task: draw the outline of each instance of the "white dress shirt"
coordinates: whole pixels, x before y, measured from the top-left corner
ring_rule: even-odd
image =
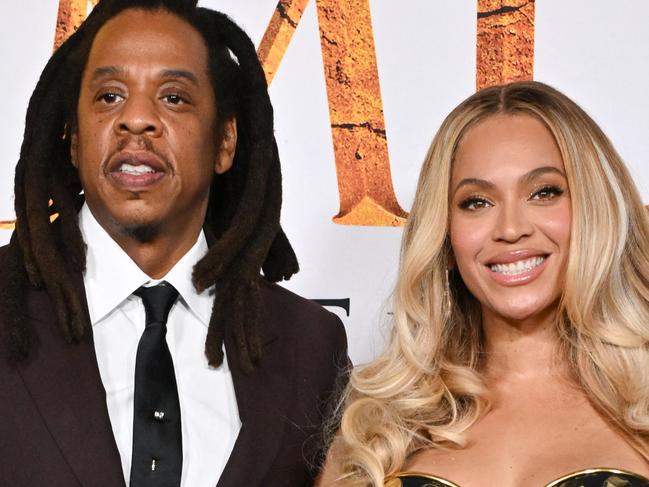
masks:
[[[167,341],[174,364],[181,410],[183,458],[181,487],[214,487],[221,475],[241,427],[232,378],[227,362],[215,369],[208,366],[204,348],[212,305],[212,299],[208,290],[201,294],[197,293],[191,281],[191,274],[194,264],[207,252],[207,243],[202,232],[195,244],[161,280],[150,279],[101,227],[85,204],[79,215],[81,233],[88,247],[86,270],[84,281],[99,371],[106,393],[108,411],[114,435],[120,454],[125,481],[129,486],[133,435],[134,374],[138,342],[145,328],[145,312],[141,299],[132,294],[139,286],[154,284],[165,279],[178,290],[180,297],[170,311],[167,326]]]

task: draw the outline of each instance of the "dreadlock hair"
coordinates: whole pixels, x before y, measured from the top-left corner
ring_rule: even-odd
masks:
[[[264,74],[251,39],[225,14],[195,6],[197,0],[102,0],[76,32],[54,54],[46,66],[31,98],[27,112],[25,132],[15,176],[15,207],[17,223],[7,251],[12,259],[7,278],[13,285],[0,296],[0,303],[11,315],[8,333],[11,358],[19,360],[27,358],[38,336],[28,326],[25,316],[25,291],[28,286],[45,289],[54,307],[60,331],[68,341],[79,341],[90,322],[75,281],[85,270],[86,250],[78,224],[78,211],[83,201],[82,189],[77,172],[70,161],[70,143],[75,124],[81,79],[95,35],[106,22],[125,9],[166,10],[185,20],[201,34],[208,48],[210,75],[215,92],[217,119],[222,123],[236,116],[238,137],[232,169],[221,175],[214,175],[211,185],[205,228],[215,239],[208,252],[194,267],[192,278],[198,293],[214,286],[214,302],[204,351],[212,367],[223,362],[223,344],[227,333],[236,341],[242,368],[250,372],[261,358],[259,307],[260,268],[265,279],[274,282],[289,278],[298,271],[297,259],[279,223],[281,200],[281,176],[279,158],[273,130],[273,114]],[[50,222],[55,212],[59,217]]]

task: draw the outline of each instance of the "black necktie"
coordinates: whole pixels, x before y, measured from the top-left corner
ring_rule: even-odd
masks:
[[[146,314],[146,327],[138,345],[135,370],[133,439],[132,460],[130,478],[130,487],[178,487],[181,481],[182,461],[182,444],[180,407],[173,363],[166,340],[166,325],[168,314],[178,295],[177,289],[165,282],[151,287],[140,287],[134,294],[142,298]]]

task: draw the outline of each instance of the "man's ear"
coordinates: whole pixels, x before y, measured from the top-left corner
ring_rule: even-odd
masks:
[[[235,154],[237,142],[237,129],[236,118],[232,116],[229,120],[225,121],[222,130],[221,146],[218,151],[215,166],[215,172],[218,174],[222,174],[226,172],[231,168]]]
[[[72,130],[70,138],[70,152],[71,162],[74,167],[78,169],[78,161],[77,157],[78,145],[78,138],[76,130]]]

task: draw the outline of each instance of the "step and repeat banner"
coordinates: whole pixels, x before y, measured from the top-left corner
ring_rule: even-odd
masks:
[[[419,168],[436,129],[450,110],[478,88],[517,79],[535,79],[551,84],[577,101],[603,127],[630,168],[645,201],[649,203],[649,99],[646,95],[649,70],[649,2],[642,0],[530,0],[243,0],[202,0],[201,5],[226,12],[247,31],[255,43],[268,80],[275,111],[276,136],[283,165],[284,201],[282,223],[300,258],[301,272],[285,285],[297,293],[320,302],[339,315],[347,329],[352,360],[361,364],[376,355],[384,343],[390,318],[389,296],[395,280],[402,227],[413,199]],[[93,0],[25,0],[3,3],[3,20],[0,32],[0,88],[3,110],[0,120],[0,244],[8,243],[13,223],[13,171],[19,153],[28,98],[49,55],[83,19],[93,7]]]

